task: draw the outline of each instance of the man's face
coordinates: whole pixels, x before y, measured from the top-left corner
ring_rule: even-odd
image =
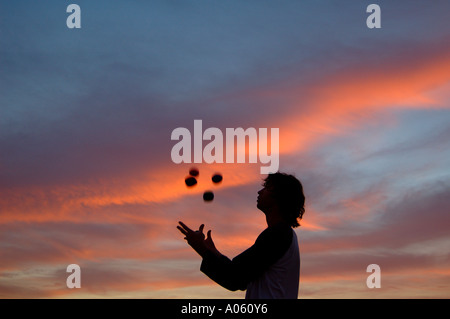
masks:
[[[264,212],[271,207],[275,205],[275,200],[273,194],[273,188],[269,185],[265,185],[259,192],[258,190],[257,204],[257,208]]]

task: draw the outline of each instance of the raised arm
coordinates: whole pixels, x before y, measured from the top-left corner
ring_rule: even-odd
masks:
[[[259,235],[255,243],[249,248],[231,260],[227,257],[221,254],[216,248],[211,236],[211,231],[208,231],[208,236],[206,238],[203,232],[204,224],[200,225],[199,230],[194,231],[180,221],[177,227],[184,236],[188,243],[203,259],[200,270],[204,273],[211,279],[225,288],[233,291],[238,290],[245,290],[248,284],[260,276],[287,251],[292,239],[292,231],[290,227],[276,227],[268,228]]]
[[[207,252],[203,257],[202,265],[200,269],[211,279],[225,288],[233,291],[238,290],[245,290],[250,282],[254,281],[259,277],[286,252],[289,247],[292,240],[292,231],[289,226],[288,228],[275,228],[267,229],[260,235],[252,246],[231,260],[226,256],[214,254]]]

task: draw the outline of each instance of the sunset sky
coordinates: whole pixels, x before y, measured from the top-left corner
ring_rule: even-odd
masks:
[[[299,298],[449,298],[450,292],[450,1],[349,1],[190,0],[112,1],[95,0],[57,1],[0,1],[0,298],[243,298],[246,292],[230,292],[215,284],[199,270],[201,259],[186,243],[176,227],[179,220],[196,229],[203,222],[221,252],[231,258],[249,247],[266,225],[263,213],[256,208],[256,196],[265,175],[260,174],[261,164],[196,164],[200,171],[198,184],[189,190],[183,182],[192,164],[173,164],[171,132],[179,126],[193,131],[194,119],[202,120],[204,128],[279,128],[280,171],[295,175],[303,182],[307,209],[297,233],[301,256]],[[381,29],[368,29],[366,7],[373,2],[381,5]],[[66,28],[67,6],[73,2],[81,7],[81,29]],[[81,268],[81,289],[66,287],[67,265],[78,264]],[[368,289],[366,267],[377,263],[381,269],[381,288]],[[207,188],[215,191],[215,201],[205,204],[201,195]],[[221,171],[225,180],[219,185],[212,185],[210,176]]]

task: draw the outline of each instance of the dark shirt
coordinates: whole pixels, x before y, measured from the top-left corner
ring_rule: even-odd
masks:
[[[227,289],[233,291],[246,289],[249,283],[257,279],[264,274],[266,270],[283,256],[291,245],[293,234],[291,227],[286,224],[282,223],[266,228],[258,237],[252,246],[231,260],[227,257],[223,255],[218,256],[208,251],[203,258],[200,270],[217,283]]]

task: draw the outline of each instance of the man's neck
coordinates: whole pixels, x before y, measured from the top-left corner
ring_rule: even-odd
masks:
[[[265,214],[268,227],[270,227],[283,223],[287,224],[285,220],[281,217],[281,215],[278,210],[271,210]]]

